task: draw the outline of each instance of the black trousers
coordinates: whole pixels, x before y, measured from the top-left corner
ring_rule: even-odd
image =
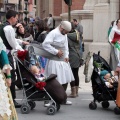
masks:
[[[79,68],[72,68],[73,75],[75,79],[75,81],[73,81],[70,83],[71,87],[78,86],[79,86],[79,77],[78,72]]]
[[[12,68],[11,73],[11,78],[12,82],[10,88],[13,100],[16,98],[15,85],[15,76],[16,78],[15,73],[14,64],[13,57],[9,51],[8,57],[9,61],[9,62]]]

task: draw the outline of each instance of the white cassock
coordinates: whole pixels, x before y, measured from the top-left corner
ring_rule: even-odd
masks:
[[[45,76],[47,77],[51,74],[56,74],[57,76],[57,80],[58,80],[60,84],[64,84],[68,83],[72,81],[74,81],[74,77],[70,66],[69,61],[68,63],[64,61],[64,58],[68,58],[69,54],[68,48],[68,44],[67,35],[62,35],[60,32],[59,27],[57,27],[57,28],[50,32],[46,37],[43,43],[42,44],[42,45],[44,49],[52,54],[56,55],[57,54],[59,49],[61,49],[62,50],[64,54],[63,56],[63,60],[48,60],[47,64],[46,65],[45,72]]]

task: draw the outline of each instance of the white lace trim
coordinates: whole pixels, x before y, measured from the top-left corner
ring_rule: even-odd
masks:
[[[12,69],[12,67],[8,64],[4,65],[4,66],[2,70],[5,74],[6,73],[6,69],[10,68],[11,71]]]
[[[3,116],[5,115],[3,114],[7,114],[9,117],[11,114],[11,113],[9,101],[8,95],[7,88],[5,85],[5,81],[3,79],[3,75],[1,73],[1,69],[0,71],[0,115]]]

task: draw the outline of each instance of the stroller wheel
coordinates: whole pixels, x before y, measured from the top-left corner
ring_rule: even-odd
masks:
[[[110,105],[108,101],[103,101],[101,104],[103,108],[108,108]]]
[[[61,106],[59,105],[61,104],[57,104],[56,107],[57,107],[57,111],[59,111]]]
[[[120,108],[119,107],[115,107],[114,110],[114,112],[116,115],[120,115]]]
[[[56,109],[55,106],[51,105],[47,107],[47,114],[50,115],[54,115],[56,113]]]
[[[36,107],[36,103],[33,101],[28,101],[29,106],[30,104],[31,110],[35,108]]]
[[[59,111],[61,106],[59,105],[61,104],[56,103],[57,112],[58,111]],[[55,106],[55,103],[52,103],[53,106]]]
[[[23,104],[21,107],[21,113],[24,114],[28,114],[30,111],[31,107],[29,105]]]
[[[91,102],[89,105],[89,107],[91,110],[95,110],[97,108],[97,104],[95,102]]]

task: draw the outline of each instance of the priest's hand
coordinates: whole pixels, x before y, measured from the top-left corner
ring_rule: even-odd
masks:
[[[65,58],[64,61],[68,63],[69,62],[69,58]]]
[[[57,56],[60,57],[64,56],[63,55],[63,54],[62,50],[58,50]]]

